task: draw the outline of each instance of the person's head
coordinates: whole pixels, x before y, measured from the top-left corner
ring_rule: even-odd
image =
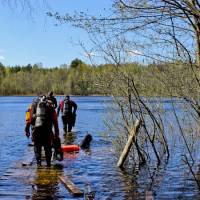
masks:
[[[65,98],[65,100],[70,100],[70,96],[68,95],[66,95]]]
[[[48,96],[52,97],[53,95],[53,91],[50,91],[48,94]]]

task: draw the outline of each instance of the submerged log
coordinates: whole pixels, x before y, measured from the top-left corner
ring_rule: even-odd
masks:
[[[132,145],[135,140],[137,133],[141,124],[141,120],[139,120],[137,119],[132,130],[131,129],[130,135],[126,144],[120,157],[117,164],[118,167],[123,168],[123,165],[127,157]]]
[[[66,177],[60,176],[59,177],[60,180],[63,184],[73,195],[74,196],[78,197],[83,196],[83,192],[72,182],[69,178],[65,176]]]

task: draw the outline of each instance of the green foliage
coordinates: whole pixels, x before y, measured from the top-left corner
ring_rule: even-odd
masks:
[[[81,65],[85,63],[82,62],[82,60],[75,58],[77,59],[75,59],[71,62],[70,67],[75,69]]]
[[[3,64],[1,62],[0,65],[0,79],[4,77],[5,75],[5,68]]]
[[[155,64],[151,64],[147,66],[143,66],[137,63],[126,63],[117,67],[112,64],[105,64],[94,67],[87,64],[78,59],[72,61],[69,69],[66,65],[49,69],[50,68],[43,68],[41,64],[21,66],[7,67],[0,63],[0,95],[34,95],[48,92],[52,90],[55,94],[94,95],[92,94],[107,95],[112,95],[123,96],[127,94],[128,90],[128,80],[134,80],[134,83],[141,96],[186,96],[193,94],[192,97],[195,98],[199,95],[198,87],[196,84],[195,77],[189,65],[179,62],[175,63]]]

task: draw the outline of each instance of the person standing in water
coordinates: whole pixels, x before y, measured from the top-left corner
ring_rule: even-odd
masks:
[[[57,107],[57,101],[54,95],[53,96],[53,91],[50,91],[48,94],[47,99],[52,102],[53,107],[56,109]]]
[[[30,131],[29,131],[31,124],[33,124],[32,139],[34,143],[34,150],[36,158],[37,164],[39,166],[41,166],[41,155],[42,147],[44,147],[45,155],[45,156],[47,167],[51,167],[52,147],[53,142],[57,137],[59,140],[59,129],[58,124],[57,115],[56,111],[52,105],[47,99],[45,95],[44,95],[38,99],[38,101],[33,103],[31,107],[30,119],[26,121],[25,132],[26,136],[29,137],[30,135]],[[53,125],[54,127],[54,133],[52,130]]]
[[[63,128],[66,133],[69,132],[71,132],[72,128],[72,126],[73,128],[75,124],[76,112],[77,108],[77,104],[73,101],[71,100],[69,95],[66,95],[64,99],[64,100],[61,101],[58,107],[57,112],[58,117],[61,109],[62,115]]]

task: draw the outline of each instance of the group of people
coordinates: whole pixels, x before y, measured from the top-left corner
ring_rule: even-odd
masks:
[[[54,154],[59,155],[61,152],[61,148],[59,134],[58,117],[61,110],[62,116],[63,128],[65,132],[71,132],[72,128],[75,124],[77,105],[74,101],[71,100],[69,95],[66,95],[64,99],[60,103],[57,107],[57,101],[52,92],[47,95],[40,95],[36,98],[33,101],[29,107],[26,113],[26,118],[25,133],[28,138],[31,134],[34,145],[34,150],[37,163],[38,166],[41,166],[41,155],[42,147],[44,147],[46,163],[49,168],[51,165],[52,151],[52,147],[54,147]],[[54,132],[52,129],[54,125]],[[56,111],[57,108],[57,113]]]

